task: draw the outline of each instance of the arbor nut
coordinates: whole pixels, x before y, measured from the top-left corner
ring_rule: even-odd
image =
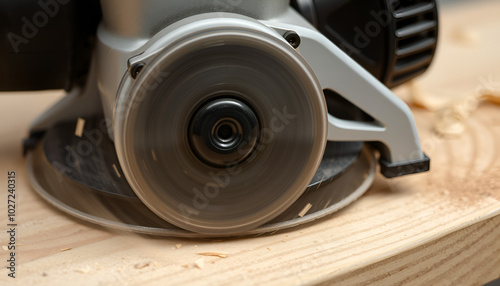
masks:
[[[230,98],[222,98],[207,103],[193,116],[189,133],[189,137],[192,149],[199,159],[208,164],[219,167],[224,167],[244,161],[252,152],[256,146],[259,135],[259,125],[257,117],[250,107],[241,101]]]

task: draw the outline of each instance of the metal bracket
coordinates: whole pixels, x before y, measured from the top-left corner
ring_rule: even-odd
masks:
[[[278,18],[271,21],[263,22],[274,29],[293,30],[301,37],[301,45],[298,51],[307,61],[314,71],[323,89],[333,90],[374,118],[377,122],[359,122],[339,119],[330,114],[328,116],[328,141],[353,141],[380,142],[387,148],[381,148],[381,157],[382,173],[387,177],[392,177],[421,172],[429,170],[429,158],[422,152],[416,126],[411,112],[408,106],[379,81],[319,32],[313,29],[290,24],[283,24]]]

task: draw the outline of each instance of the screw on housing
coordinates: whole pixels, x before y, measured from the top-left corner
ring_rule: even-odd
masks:
[[[134,80],[135,79],[136,79],[139,74],[143,69],[145,67],[145,63],[141,62],[140,62],[131,66],[129,70],[130,74]]]
[[[296,49],[300,46],[301,40],[300,36],[296,33],[292,31],[287,31],[283,36],[291,46],[295,49]]]

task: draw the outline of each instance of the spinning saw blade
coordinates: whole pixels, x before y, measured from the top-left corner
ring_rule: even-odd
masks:
[[[48,131],[42,142],[28,157],[28,173],[34,189],[44,198],[57,208],[83,220],[107,227],[147,234],[183,237],[230,236],[228,235],[208,235],[187,231],[171,224],[159,217],[143,204],[131,189],[121,172],[113,143],[107,136],[98,137],[94,134],[92,139],[74,136],[74,122],[59,125]],[[252,230],[231,234],[231,236],[250,235],[271,232],[296,226],[315,220],[332,213],[347,205],[362,195],[373,182],[376,167],[373,152],[361,143],[349,142],[329,142],[319,168],[304,194],[288,209],[270,222]],[[99,130],[99,117],[86,122],[84,134],[91,136],[93,130]],[[76,150],[89,147],[84,158],[78,158]],[[298,216],[310,203],[310,208],[304,216]]]

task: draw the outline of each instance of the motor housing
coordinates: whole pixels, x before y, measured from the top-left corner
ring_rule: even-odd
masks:
[[[433,0],[377,0],[373,1],[357,0],[292,0],[292,6],[296,9],[310,22],[334,43],[387,86],[391,88],[402,84],[412,79],[426,71],[430,65],[436,50],[438,33],[438,21],[437,2]]]

